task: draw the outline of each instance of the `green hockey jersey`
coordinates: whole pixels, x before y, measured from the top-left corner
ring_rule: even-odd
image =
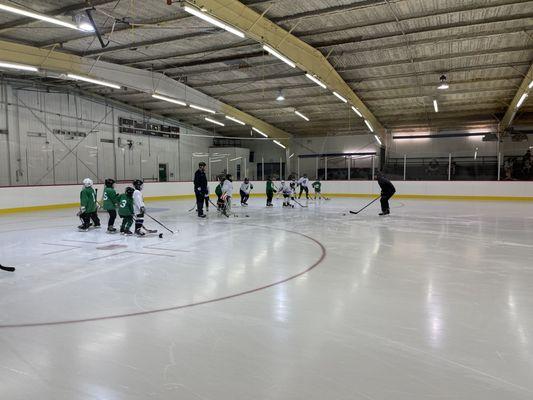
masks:
[[[274,187],[274,185],[272,181],[267,181],[266,184],[266,193],[269,194],[274,193],[276,191]]]
[[[122,194],[118,196],[118,212],[119,216],[124,217],[131,216],[134,214],[133,201],[133,197],[130,197],[125,194]]]
[[[118,198],[119,196],[113,188],[107,187],[104,189],[103,196],[103,207],[106,211],[115,210],[118,202]]]
[[[95,190],[91,187],[84,187],[80,193],[80,205],[84,212],[89,213],[97,212],[96,194]]]
[[[312,186],[316,192],[320,192],[321,190],[321,182],[317,181],[315,181],[312,185]]]

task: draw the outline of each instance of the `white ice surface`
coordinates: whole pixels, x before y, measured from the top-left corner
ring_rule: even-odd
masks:
[[[278,200],[274,209],[264,208],[264,199],[251,199],[248,209],[234,208],[239,217],[227,219],[210,210],[208,220],[199,220],[188,211],[194,201],[158,202],[147,204],[153,215],[178,233],[155,237],[138,238],[107,234],[103,231],[76,232],[77,221],[72,210],[0,216],[0,263],[17,267],[16,273],[0,272],[0,400],[120,400],[124,399],[235,400],[267,399],[308,400],[353,399],[394,400],[461,399],[504,400],[533,399],[533,220],[530,203],[392,201],[392,216],[377,217],[377,205],[356,216],[342,213],[361,207],[367,199],[338,199],[309,203],[309,208],[282,209]],[[102,213],[103,226],[108,217]],[[157,228],[148,218],[147,225]]]

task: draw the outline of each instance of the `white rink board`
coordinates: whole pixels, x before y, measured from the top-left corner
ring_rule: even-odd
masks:
[[[493,196],[509,198],[516,198],[530,197],[533,201],[533,182],[523,182],[519,181],[507,182],[443,181],[393,181],[399,196]],[[57,185],[49,186],[0,187],[0,210],[23,207],[34,207],[72,204],[78,202],[81,185]],[[379,193],[379,187],[375,181],[322,181],[323,192],[328,194],[347,195],[370,195]],[[166,182],[164,183],[145,183],[144,194],[146,198],[155,197],[194,195],[192,182]],[[265,182],[252,182],[255,186],[253,194],[264,194]],[[234,182],[234,192],[237,196],[241,182]],[[126,186],[125,184],[117,184],[117,191],[123,191]],[[210,190],[213,194],[217,182],[210,182]],[[96,185],[100,193],[103,189],[103,185]]]

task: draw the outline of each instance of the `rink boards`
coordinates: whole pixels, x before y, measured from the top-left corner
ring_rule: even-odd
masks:
[[[506,201],[533,201],[533,183],[516,181],[491,182],[467,181],[394,181],[397,191],[397,198],[409,198],[451,200],[483,200]],[[75,207],[79,205],[78,199],[81,185],[56,185],[52,186],[32,186],[4,187],[0,188],[0,213],[40,210]],[[371,197],[379,194],[379,187],[375,181],[322,181],[323,193],[331,197]],[[185,198],[194,198],[192,182],[166,182],[164,183],[146,183],[144,191],[145,199],[149,201]],[[255,182],[252,196],[264,196],[265,182]],[[239,189],[241,182],[234,182],[234,196],[238,196]],[[123,191],[127,184],[117,184],[117,191]],[[216,182],[210,182],[210,193],[214,193]],[[103,190],[103,185],[95,185],[99,190],[99,198]]]

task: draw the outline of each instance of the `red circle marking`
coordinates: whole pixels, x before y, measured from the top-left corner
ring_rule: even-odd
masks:
[[[105,316],[80,319],[44,322],[26,323],[0,325],[0,328],[14,328],[35,327],[74,324],[124,318],[152,314],[189,308],[206,304],[218,302],[242,296],[260,291],[285,283],[301,276],[307,273],[318,266],[324,259],[326,255],[326,250],[323,244],[317,240],[309,236],[302,233],[285,229],[253,224],[238,223],[241,225],[255,226],[267,229],[276,229],[302,236],[318,245],[321,251],[320,257],[310,266],[304,270],[296,274],[278,281],[259,287],[221,297],[187,304],[168,307],[150,310]]]

